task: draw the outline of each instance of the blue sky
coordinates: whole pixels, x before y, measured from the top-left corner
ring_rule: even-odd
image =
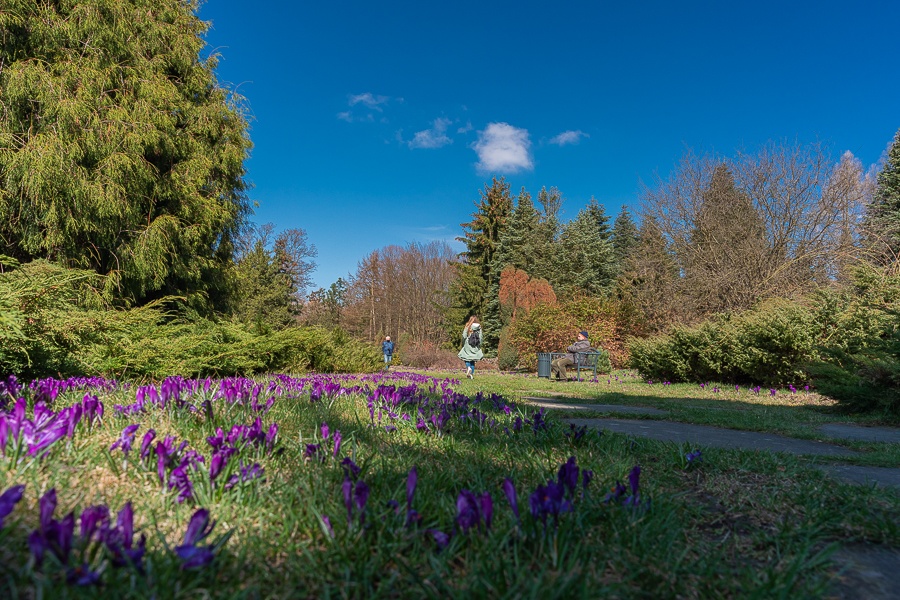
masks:
[[[359,259],[385,245],[457,238],[472,214],[481,189],[495,176],[505,175],[515,193],[524,185],[535,197],[542,185],[562,191],[564,218],[572,218],[594,196],[613,218],[624,205],[637,206],[642,182],[651,185],[656,174],[666,177],[687,148],[730,155],[738,148],[753,149],[770,139],[827,142],[836,159],[848,149],[867,166],[877,162],[900,126],[900,35],[900,1],[768,1],[523,2],[269,1],[206,0],[199,15],[213,24],[206,41],[220,56],[218,79],[246,98],[254,147],[247,165],[256,222],[303,228],[319,252],[315,284],[324,287],[355,270]]]

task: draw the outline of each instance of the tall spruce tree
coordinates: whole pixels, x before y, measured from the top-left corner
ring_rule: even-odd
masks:
[[[105,274],[108,297],[139,303],[162,295],[186,295],[205,307],[226,301],[234,238],[249,211],[243,164],[250,148],[246,119],[234,96],[216,81],[216,56],[201,59],[207,25],[196,16],[197,0],[87,0],[80,2],[36,2],[32,0],[6,0],[0,14],[0,252],[24,261],[40,258]]]
[[[898,130],[888,150],[886,160],[877,177],[877,186],[873,200],[867,208],[865,217],[866,227],[870,241],[884,262],[895,262],[900,260],[900,130]]]
[[[500,339],[501,329],[509,324],[502,314],[499,298],[501,272],[510,265],[529,273],[541,259],[535,243],[540,217],[532,201],[530,194],[523,188],[519,193],[516,204],[511,213],[507,224],[500,237],[500,242],[492,260],[491,274],[483,316],[484,330],[484,339],[486,346],[492,348],[497,347]]]
[[[626,206],[623,206],[614,223],[611,235],[611,240],[616,269],[617,274],[622,272],[627,258],[639,242],[638,229]]]
[[[466,249],[461,255],[463,262],[459,267],[459,274],[451,290],[451,307],[448,311],[446,327],[453,340],[458,332],[454,331],[463,325],[468,316],[473,315],[483,317],[488,301],[494,255],[500,244],[500,239],[505,229],[513,207],[513,203],[508,183],[502,178],[493,178],[490,187],[486,183],[471,222],[461,224],[464,229],[464,236],[457,239],[465,244]]]
[[[650,215],[645,215],[639,231],[637,244],[626,260],[624,270],[618,281],[621,314],[634,335],[662,330],[677,320],[673,317],[678,314],[680,300],[677,294],[680,274],[677,261],[656,219]]]
[[[538,195],[538,203],[541,207],[539,223],[535,230],[533,243],[535,250],[536,261],[529,275],[533,277],[547,279],[554,287],[558,286],[557,278],[559,269],[559,252],[558,243],[561,230],[560,212],[563,201],[561,194],[557,188],[551,186],[549,190],[543,186]]]
[[[596,199],[592,198],[588,206],[579,212],[578,216],[564,227],[560,237],[560,247],[561,257],[556,280],[559,288],[570,293],[581,293],[593,296],[606,295],[613,287],[615,280],[615,263],[612,245],[609,239],[608,218]]]
[[[734,178],[728,167],[723,164],[715,168],[710,181],[701,198],[701,204],[691,236],[691,244],[683,248],[679,261],[684,273],[684,293],[692,299],[695,310],[700,314],[749,308],[757,297],[756,288],[763,276],[762,263],[768,247],[764,222],[748,196],[736,187]]]

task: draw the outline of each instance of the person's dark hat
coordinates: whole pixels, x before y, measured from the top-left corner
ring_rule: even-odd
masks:
[[[578,332],[581,333],[579,334],[586,338],[589,338],[589,335],[587,331],[582,330],[582,331]]]

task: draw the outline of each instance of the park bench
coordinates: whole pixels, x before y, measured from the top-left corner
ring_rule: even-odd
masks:
[[[591,372],[596,379],[597,374],[598,364],[600,356],[607,355],[606,351],[602,351],[574,353],[566,352],[550,353],[550,362],[559,358],[570,354],[574,354],[576,358],[576,364],[567,367],[567,371],[576,370],[576,380],[581,381],[581,371]],[[551,376],[548,370],[547,378]]]

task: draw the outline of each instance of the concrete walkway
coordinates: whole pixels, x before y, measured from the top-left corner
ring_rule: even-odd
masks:
[[[872,427],[848,424],[833,423],[820,426],[817,430],[830,437],[859,441],[879,442],[890,443],[900,443],[900,428],[884,427]]]
[[[858,452],[839,446],[822,442],[794,439],[775,434],[727,429],[715,427],[655,420],[640,420],[589,418],[563,419],[578,426],[585,425],[590,427],[649,438],[655,440],[697,444],[702,446],[739,449],[766,450],[776,452],[784,452],[797,455],[841,456],[859,456]]]
[[[669,411],[647,407],[604,404],[592,404],[574,403],[551,398],[525,397],[523,399],[528,401],[532,405],[545,408],[572,410],[581,410],[593,412],[604,413],[639,414],[654,415],[667,415]]]

